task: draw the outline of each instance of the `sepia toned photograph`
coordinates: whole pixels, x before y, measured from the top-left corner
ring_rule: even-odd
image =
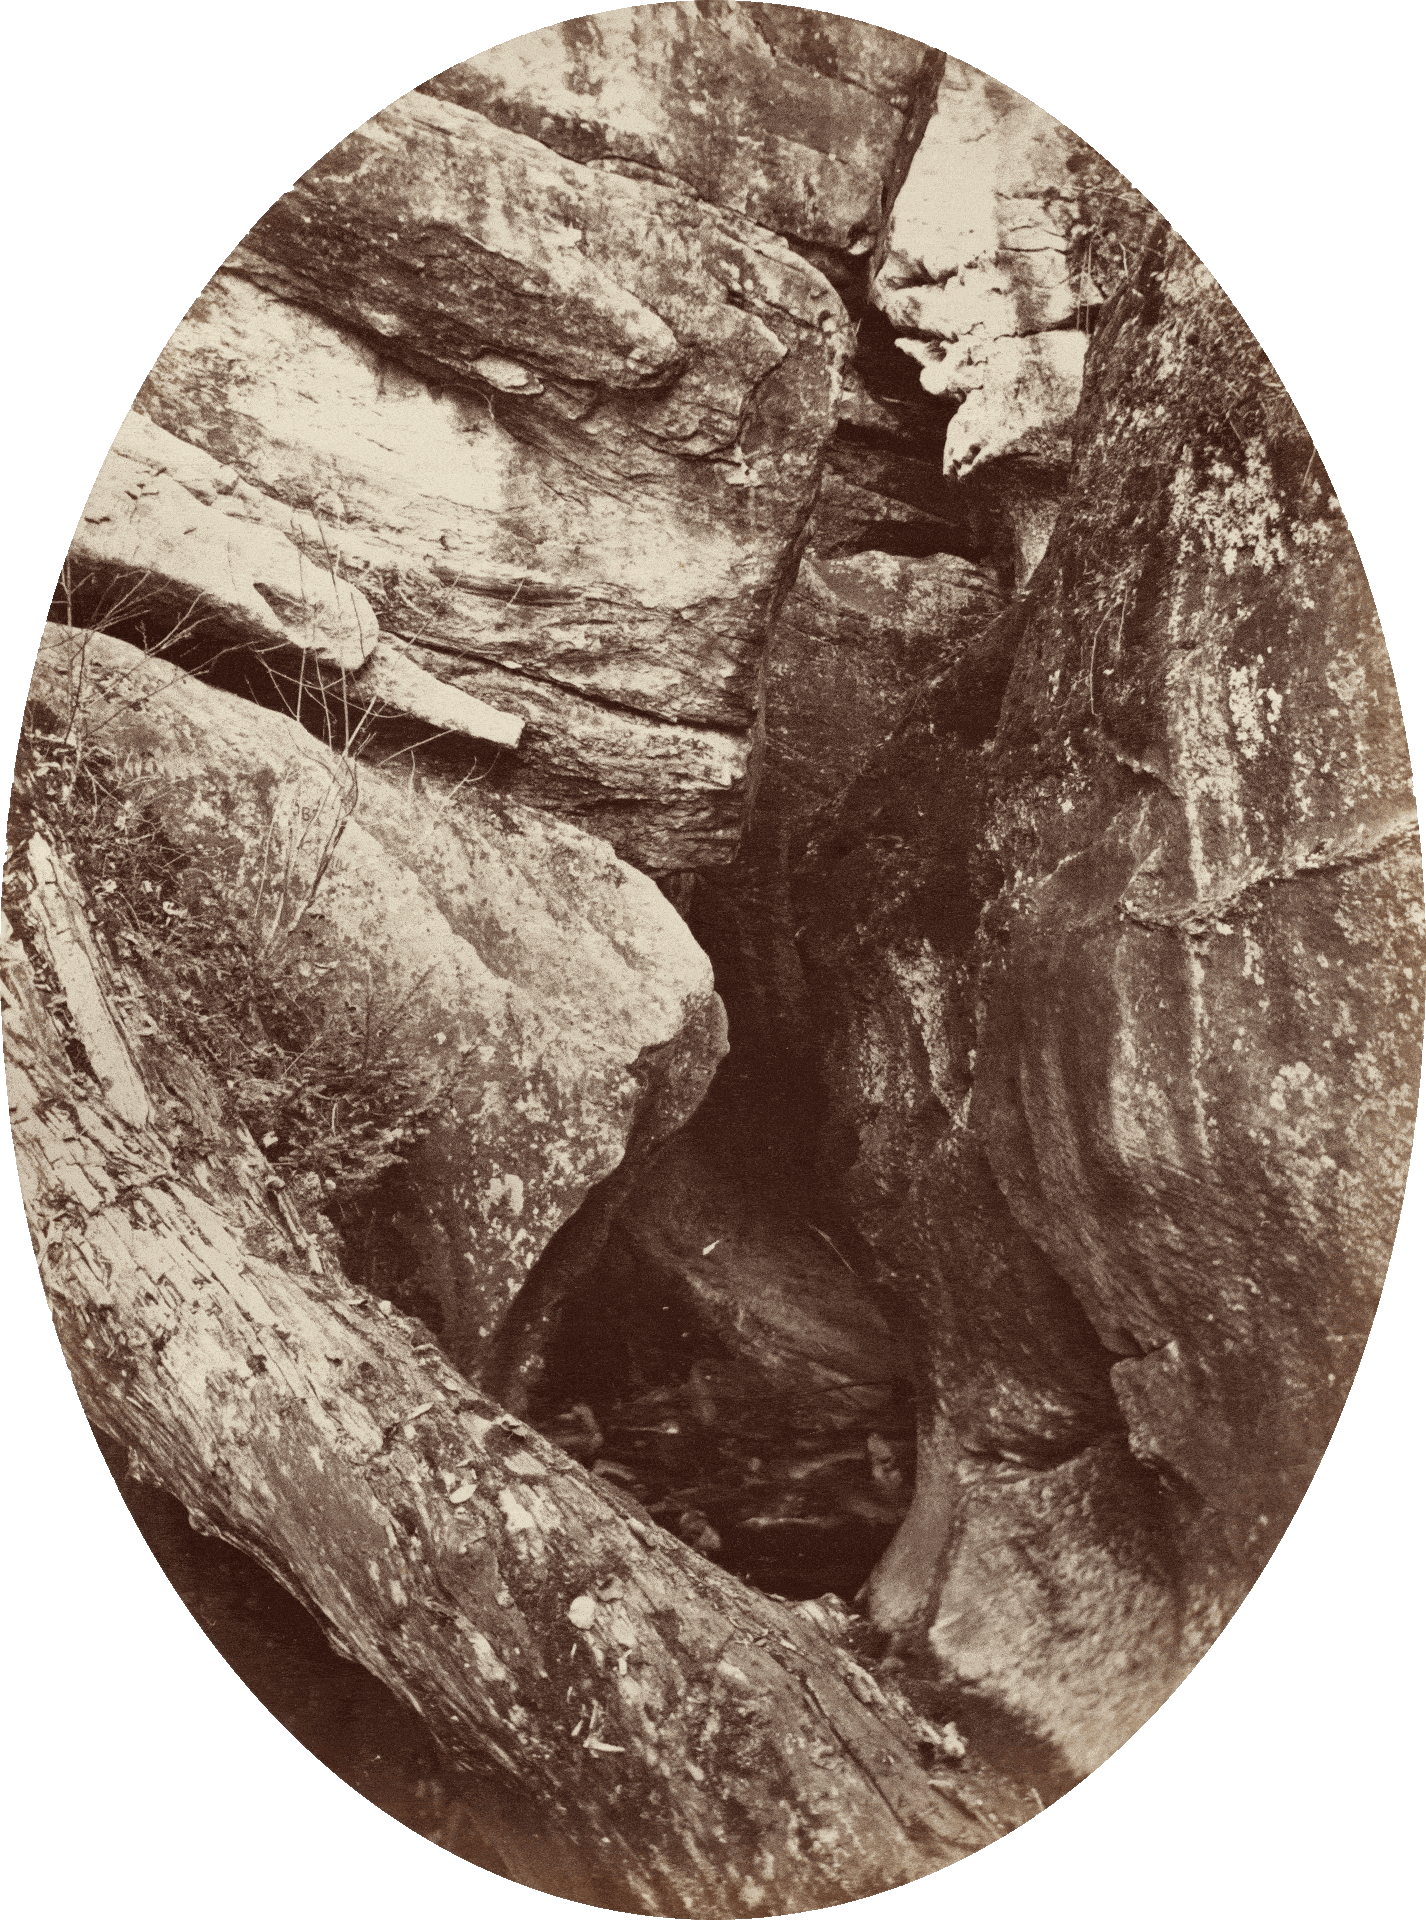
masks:
[[[1422,868],[1406,731],[1380,616],[1327,461],[1246,319],[1178,230],[1097,147],[987,70],[889,25],[750,0],[677,0],[542,24],[454,60],[326,145],[156,330],[145,373],[83,503],[26,664],[7,832],[3,1022],[11,1123],[29,1249],[15,1262],[112,1479],[109,1503],[236,1679],[353,1802],[443,1857],[472,1902],[520,1898],[698,1919],[809,1912],[957,1876],[1051,1817],[1177,1693],[1253,1591],[1314,1479],[1354,1381],[1392,1255],[1411,1152],[1422,1045]],[[1327,1720],[1352,1664],[1339,1648],[1309,1677]]]

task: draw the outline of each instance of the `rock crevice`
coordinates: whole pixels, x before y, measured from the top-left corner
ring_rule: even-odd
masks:
[[[242,1248],[193,1268],[258,1357],[213,1368],[249,1411],[290,1386],[294,1431],[367,1466],[421,1440],[288,1350],[268,1295],[380,1369],[394,1407],[423,1369],[478,1383],[440,1426],[453,1449],[470,1414],[480,1447],[415,1469],[441,1543],[476,1515],[506,1556],[471,1569],[494,1608],[509,1560],[540,1648],[591,1632],[620,1707],[581,1705],[577,1757],[509,1700],[509,1616],[464,1615],[460,1681],[438,1630],[411,1665],[406,1594],[326,1609],[339,1643],[414,1700],[427,1670],[462,1688],[462,1739],[512,1775],[528,1740],[546,1810],[630,1740],[691,1850],[675,1871],[646,1871],[627,1822],[603,1897],[710,1912],[717,1794],[688,1744],[671,1789],[618,1598],[559,1584],[552,1514],[672,1557],[646,1626],[693,1593],[697,1658],[667,1668],[668,1695],[724,1729],[745,1878],[717,1912],[771,1912],[838,1891],[817,1861],[819,1789],[797,1773],[794,1859],[738,1700],[759,1673],[838,1781],[837,1847],[869,1807],[901,1878],[973,1845],[948,1772],[961,1740],[1039,1794],[1092,1769],[1154,1711],[1220,1631],[1270,1555],[1328,1441],[1366,1334],[1394,1232],[1420,1064],[1423,947],[1419,834],[1391,669],[1340,504],[1275,373],[1203,265],[1092,149],[995,80],[894,34],[799,8],[682,0],[566,22],[455,66],[357,128],[271,208],[193,304],[145,382],[86,505],[37,668],[10,837],[12,1067],[65,1093],[25,1105],[20,1153],[38,1242],[92,1407],[163,1475],[164,1365],[147,1347],[165,1232],[237,1221]],[[735,1575],[840,1616],[858,1601],[864,1665],[818,1656],[805,1682],[704,1630]],[[170,1472],[184,1502],[303,1594],[319,1549],[278,1498],[258,1509],[182,1394],[202,1440]],[[882,1679],[932,1712],[876,1759]],[[346,1489],[383,1555],[386,1471]],[[108,1235],[102,1297],[84,1292],[81,1214]],[[489,1485],[476,1474],[489,1427],[520,1434]],[[144,1143],[140,1213],[120,1180],[129,1136]],[[125,1302],[124,1250],[141,1244],[151,1292]]]

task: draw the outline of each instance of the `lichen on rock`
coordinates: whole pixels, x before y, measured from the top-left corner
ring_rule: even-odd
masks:
[[[1415,809],[1391,673],[1357,556],[1309,440],[1220,290],[1180,241],[1162,228],[1096,329],[1065,503],[1029,594],[981,642],[1004,666],[1000,710],[988,734],[949,679],[876,757],[815,850],[801,893],[838,1120],[836,1159],[860,1227],[907,1295],[929,1342],[924,1396],[942,1410],[944,1458],[871,1585],[872,1616],[912,1635],[930,1598],[929,1645],[948,1676],[1056,1743],[1076,1773],[1100,1762],[1174,1686],[1228,1619],[1279,1538],[1333,1429],[1384,1275],[1402,1188],[1420,1056],[1421,881]]]

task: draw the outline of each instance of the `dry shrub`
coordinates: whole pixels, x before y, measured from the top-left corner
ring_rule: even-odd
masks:
[[[313,802],[309,778],[281,783],[251,877],[238,889],[193,861],[164,827],[162,776],[136,776],[106,749],[102,733],[85,722],[82,638],[72,657],[81,676],[69,716],[31,700],[22,727],[7,837],[5,897],[23,932],[27,842],[36,830],[66,855],[86,894],[94,929],[116,966],[141,988],[143,1007],[158,1032],[198,1059],[226,1092],[232,1118],[243,1123],[280,1171],[334,1213],[369,1195],[422,1137],[431,1108],[452,1096],[464,1062],[437,1077],[413,1065],[408,1001],[393,1003],[380,992],[369,969],[337,949],[315,909],[334,854],[358,798],[356,763],[339,757],[330,773],[330,790]]]

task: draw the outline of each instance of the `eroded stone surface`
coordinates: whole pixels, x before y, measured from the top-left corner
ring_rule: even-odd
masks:
[[[801,906],[828,1048],[827,1175],[845,1186],[858,1226],[926,1330],[931,1431],[914,1511],[872,1584],[873,1614],[931,1648],[952,1678],[1053,1740],[1076,1772],[1098,1763],[1171,1689],[1232,1613],[1290,1517],[1337,1419],[1387,1262],[1409,1147],[1421,1030],[1421,876],[1404,736],[1369,592],[1328,480],[1270,368],[1215,284],[1182,245],[1162,231],[1133,282],[1115,295],[1096,334],[1068,497],[1030,594],[982,635],[975,686],[950,673],[873,763],[820,843]]]
[[[786,1097],[796,1108],[800,1053],[807,1043],[805,990],[795,940],[799,922],[789,886],[820,815],[832,808],[876,749],[936,682],[975,648],[976,637],[1003,605],[997,585],[982,569],[947,553],[916,560],[874,551],[838,558],[807,557],[782,612],[768,653],[762,747],[756,800],[735,862],[700,877],[695,925],[718,965],[735,1009],[741,1047],[765,1080],[787,1071]]]
[[[1111,1353],[1135,1451],[1255,1527],[1277,1527],[1302,1492],[1335,1420],[1388,1258],[1408,1150],[1421,1010],[1417,825],[1395,688],[1365,581],[1329,483],[1256,347],[1203,268],[1173,242],[1107,337],[1052,599],[1029,626],[1002,718],[991,839],[1007,872],[1007,897],[994,908],[977,1081],[977,1123],[1013,1208],[1072,1283]],[[1113,530],[1121,551],[1085,578],[1074,559]],[[1161,414],[1138,399],[1151,376]]]
[[[750,223],[657,185],[588,170],[459,106],[420,95],[397,103],[327,157],[264,220],[191,310],[145,385],[139,404],[157,424],[222,461],[260,496],[313,519],[340,575],[358,582],[382,627],[425,670],[527,722],[519,759],[500,770],[501,788],[609,836],[621,851],[655,869],[727,858],[736,839],[754,708],[756,660],[808,511],[833,418],[846,315],[820,273]],[[598,343],[629,307],[668,336],[648,363]]]
[[[800,818],[804,820],[842,791],[870,753],[903,717],[907,705],[974,648],[980,632],[1003,608],[997,582],[983,569],[950,553],[914,558],[867,550],[852,557],[808,557],[784,608],[769,657],[767,778],[779,781]]]
[[[63,593],[70,617],[105,624],[147,622],[158,639],[176,630],[230,634],[256,652],[293,648],[332,670],[355,672],[377,643],[377,621],[366,598],[313,553],[294,514],[233,494],[234,476],[200,450],[186,447],[141,415],[130,414],[99,474],[74,537]]]
[[[928,113],[942,57],[919,43],[865,24],[798,8],[738,5],[719,0],[717,5],[667,4],[619,10],[571,20],[520,37],[443,72],[422,91],[473,109],[578,161],[637,168],[803,242],[840,252],[866,253],[874,244]]]
[[[946,63],[936,108],[895,206],[872,298],[902,336],[897,344],[919,367],[924,390],[956,404],[943,447],[945,472],[961,479],[995,462],[1009,465],[999,476],[1016,532],[1016,585],[1024,586],[1045,549],[1053,516],[1020,509],[1027,473],[1042,493],[1048,480],[1058,493],[1069,465],[1071,428],[1080,395],[1087,335],[1103,300],[1125,274],[1147,211],[1139,196],[1070,131],[1033,103],[954,58]]]
[[[822,1437],[887,1409],[903,1373],[903,1361],[883,1319],[834,1244],[784,1202],[772,1183],[746,1181],[730,1136],[737,1122],[723,1131],[701,1124],[670,1142],[634,1188],[613,1229],[607,1265],[666,1285],[681,1302],[689,1321],[715,1342],[736,1369],[735,1386],[744,1396],[763,1395],[768,1415]],[[710,1396],[716,1404],[720,1381],[710,1368]]]
[[[411,1159],[411,1215],[405,1222],[423,1289],[439,1304],[452,1349],[474,1365],[554,1232],[628,1153],[646,1150],[694,1110],[723,1050],[723,1023],[708,964],[654,884],[579,830],[469,790],[456,798],[342,760],[285,717],[214,689],[113,639],[49,628],[34,691],[62,719],[81,701],[85,732],[127,768],[133,789],[192,863],[187,878],[195,890],[217,889],[267,942],[310,942],[335,1019],[371,1020],[430,1094],[429,1132]]]
[[[344,1660],[358,1662],[423,1715],[459,1769],[478,1778],[481,1863],[558,1896],[596,1897],[610,1911],[720,1915],[761,1908],[806,1911],[915,1879],[982,1846],[990,1822],[947,1802],[926,1774],[919,1747],[930,1730],[841,1646],[833,1610],[792,1610],[713,1569],[459,1374],[405,1314],[381,1313],[347,1276],[310,1269],[274,1236],[263,1158],[221,1112],[222,1091],[192,1056],[154,1032],[150,1001],[101,968],[109,1011],[144,1051],[158,1105],[169,1107],[174,1067],[214,1117],[186,1137],[109,1103],[78,1056],[93,1031],[93,1000],[43,979],[0,915],[6,1077],[22,1192],[43,1257],[45,1289],[86,1411],[136,1477],[172,1489],[194,1528],[243,1546],[309,1607]],[[53,918],[82,937],[83,895],[59,866],[32,874]],[[271,1666],[273,1622],[259,1636]]]
[[[894,1289],[919,1365],[920,1455],[914,1507],[869,1587],[873,1618],[977,1704],[1043,1738],[1068,1775],[1093,1767],[1154,1709],[1230,1617],[1302,1493],[1350,1382],[1392,1236],[1420,1053],[1420,867],[1400,719],[1365,584],[1328,482],[1263,359],[1198,263],[1164,236],[1137,269],[1142,202],[1062,127],[995,83],[953,62],[866,307],[872,235],[924,110],[925,50],[805,10],[714,4],[573,21],[453,70],[351,135],[269,214],[196,305],[153,372],[76,551],[100,569],[195,583],[169,556],[194,548],[241,574],[224,615],[245,641],[314,647],[376,700],[438,728],[494,709],[521,754],[430,808],[372,776],[321,894],[346,980],[367,948],[437,1087],[449,1047],[470,1047],[486,1079],[451,1092],[417,1169],[427,1199],[401,1226],[466,1358],[478,1358],[537,1253],[600,1181],[689,1113],[722,1045],[706,968],[670,909],[630,870],[526,805],[581,823],[654,871],[708,867],[734,852],[755,749],[761,783],[737,863],[691,888],[695,928],[736,985],[745,1085],[721,1111],[738,1166],[687,1134],[629,1206],[623,1249],[677,1274],[706,1320],[783,1387],[889,1349],[862,1286]],[[182,682],[180,724],[130,715],[124,739],[172,784],[171,827],[240,882],[272,810],[327,805],[334,762],[284,723]],[[816,1031],[827,1107],[819,1185],[797,1161]],[[846,319],[827,279],[762,227],[793,236],[863,322],[855,376],[838,392]],[[807,554],[764,663],[759,650],[793,572],[835,423]],[[787,876],[816,833],[803,889]]]

